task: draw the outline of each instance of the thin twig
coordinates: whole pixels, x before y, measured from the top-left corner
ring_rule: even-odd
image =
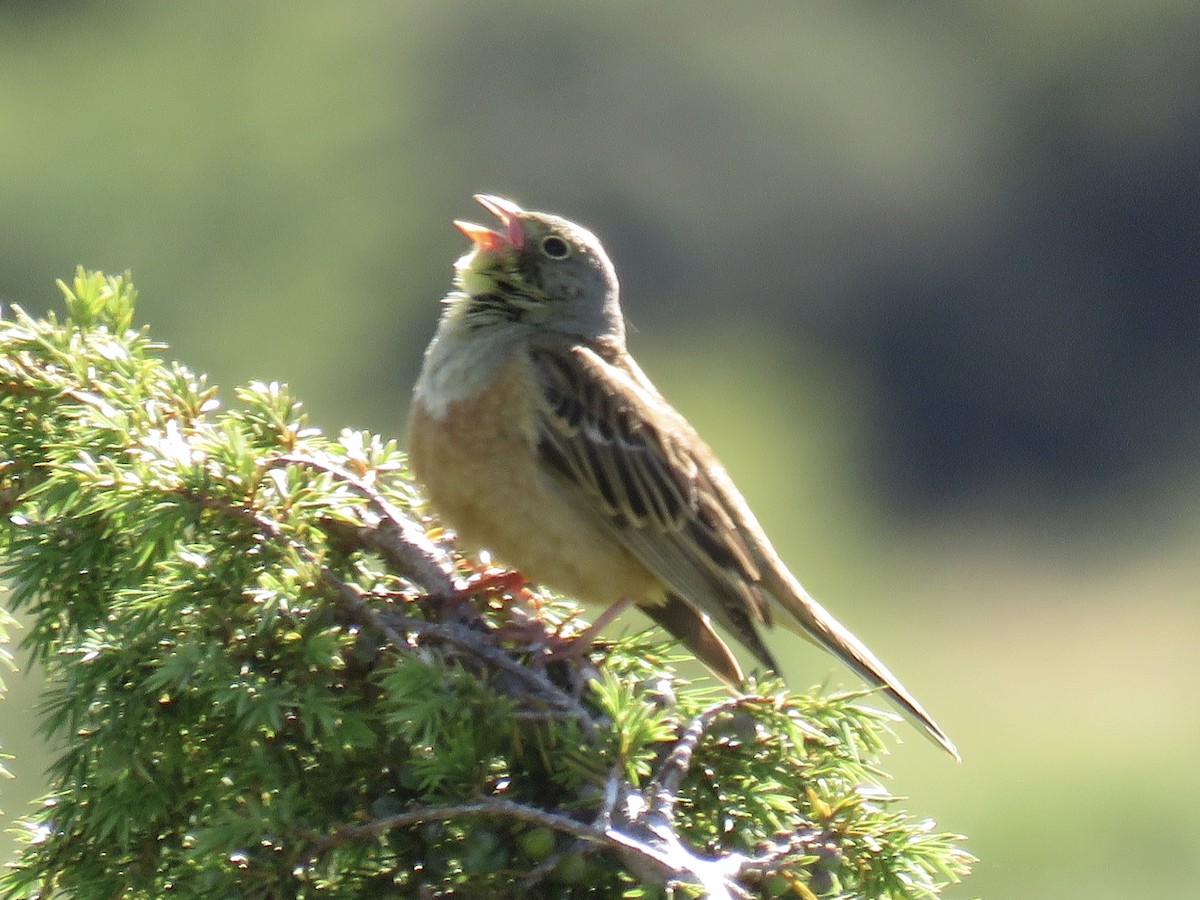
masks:
[[[819,838],[811,831],[804,830],[792,834],[781,840],[768,843],[766,851],[757,856],[742,858],[739,873],[739,878],[761,878],[777,870],[782,862],[787,858],[814,852],[814,845]]]
[[[369,502],[371,508],[383,518],[378,529],[364,529],[366,539],[400,570],[410,575],[429,594],[444,598],[455,594],[454,583],[439,561],[447,555],[374,487],[338,465],[300,454],[282,454],[266,465],[294,464],[307,466],[334,476],[349,485]],[[405,630],[441,639],[467,649],[493,666],[519,679],[564,711],[570,712],[590,737],[596,737],[596,727],[592,718],[576,699],[557,687],[543,674],[517,662],[502,650],[481,640],[476,632],[441,623],[436,623],[393,615],[386,616]],[[358,596],[355,607],[394,643],[396,638],[386,628],[383,616]],[[350,600],[342,582],[334,586],[343,598]]]

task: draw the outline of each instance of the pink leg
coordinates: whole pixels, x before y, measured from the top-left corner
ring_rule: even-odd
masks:
[[[593,623],[576,635],[552,650],[545,660],[550,661],[578,658],[590,651],[600,632],[633,604],[632,598],[624,597],[611,604],[597,616]]]

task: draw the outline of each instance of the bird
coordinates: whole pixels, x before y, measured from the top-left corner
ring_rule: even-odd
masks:
[[[453,223],[473,244],[455,264],[453,280],[413,391],[407,434],[408,465],[435,513],[455,531],[464,549],[489,552],[533,582],[607,609],[630,601],[679,641],[724,682],[736,688],[743,680],[742,668],[714,626],[726,630],[766,669],[782,672],[763,638],[763,630],[776,622],[825,649],[886,696],[928,736],[959,761],[955,744],[912,695],[867,647],[809,595],[785,565],[721,463],[685,418],[670,405],[629,354],[616,270],[595,234],[562,216],[526,210],[499,195],[479,194],[474,198],[500,221],[498,229],[459,220]]]

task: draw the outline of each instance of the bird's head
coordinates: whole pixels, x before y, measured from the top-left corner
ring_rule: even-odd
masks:
[[[463,324],[471,328],[516,323],[558,331],[594,340],[607,339],[623,343],[624,332],[615,271],[599,240],[588,230],[563,218],[545,213],[525,211],[510,200],[482,193],[474,198],[501,221],[498,230],[459,220],[454,224],[476,245],[456,263],[455,290],[446,299],[450,314],[461,315]]]

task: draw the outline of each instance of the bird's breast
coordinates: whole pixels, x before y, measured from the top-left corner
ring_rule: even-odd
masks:
[[[570,494],[540,462],[537,449],[536,382],[528,356],[519,353],[503,363],[477,392],[434,407],[418,392],[414,397],[409,426],[408,449],[410,466],[433,508],[457,533],[469,550],[487,549],[535,582],[587,601],[607,604],[627,596],[638,602],[654,602],[662,592],[659,581],[602,527],[588,499]]]

